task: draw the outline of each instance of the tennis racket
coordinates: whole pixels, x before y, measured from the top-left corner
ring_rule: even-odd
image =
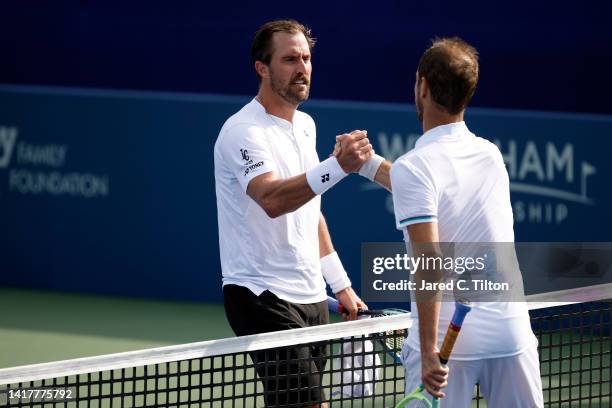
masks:
[[[394,331],[388,331],[380,333],[374,335],[374,337],[383,348],[386,353],[395,360],[396,363],[401,364],[401,351],[403,343],[407,335],[407,330],[398,330]],[[410,313],[408,311],[396,308],[387,308],[389,309],[373,310],[358,310],[358,316],[369,316],[373,318],[378,317]],[[328,297],[328,307],[331,312],[347,315],[349,313],[340,302],[332,297]]]
[[[441,348],[439,354],[439,358],[442,365],[446,365],[449,359],[464,320],[467,314],[471,309],[470,301],[461,299],[455,302],[456,307],[450,324],[448,328]],[[431,403],[425,395],[425,388],[422,383],[412,392],[400,400],[395,408],[402,408],[411,401],[419,401],[412,404],[411,408],[439,408],[439,399],[434,396]]]
[[[360,316],[368,316],[377,317],[395,315],[399,314],[410,313],[404,309],[393,308],[379,310],[359,309],[357,314]],[[328,296],[328,307],[330,311],[337,313],[346,314],[350,314],[339,301],[333,298]]]

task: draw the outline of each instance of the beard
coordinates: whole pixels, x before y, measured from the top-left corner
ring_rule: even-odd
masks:
[[[284,83],[276,77],[272,71],[270,76],[271,80],[271,87],[273,91],[287,102],[293,105],[297,105],[307,100],[309,96],[310,84],[310,80],[303,76],[299,76],[291,79],[288,83]],[[293,87],[292,83],[298,80],[303,80],[306,87],[305,92],[296,91]]]
[[[416,115],[418,119],[421,124],[423,123],[423,108],[422,104],[416,97],[415,100]]]

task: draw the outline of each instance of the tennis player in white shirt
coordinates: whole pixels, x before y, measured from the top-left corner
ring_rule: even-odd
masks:
[[[351,282],[333,246],[326,222],[321,212],[321,195],[352,172],[357,172],[372,153],[372,147],[364,132],[356,131],[346,134],[342,144],[343,153],[320,161],[316,149],[316,130],[314,121],[309,115],[298,110],[298,106],[308,98],[312,71],[311,52],[315,42],[306,26],[292,20],[279,20],[264,24],[256,33],[252,46],[252,59],[259,82],[259,89],[256,97],[224,123],[215,145],[214,157],[220,252],[226,317],[237,336],[312,326],[328,323],[326,282],[354,320],[358,310],[367,308],[352,288]],[[328,351],[325,347],[296,347],[278,351],[287,354],[280,356],[274,350],[252,354],[265,390],[266,406],[283,406],[300,402],[300,406],[318,406],[325,398],[321,384],[321,372],[325,364]],[[302,376],[287,378],[286,374],[300,372]],[[277,359],[286,363],[274,364]]]
[[[436,39],[420,59],[414,89],[415,105],[424,133],[417,141],[415,148],[391,163],[376,154],[364,165],[361,172],[392,191],[397,228],[403,232],[406,243],[420,250],[412,255],[436,257],[441,255],[437,243],[514,242],[513,219],[509,189],[509,178],[500,152],[496,146],[470,132],[464,121],[464,112],[474,93],[479,75],[478,53],[472,46],[457,38]],[[404,345],[402,355],[406,373],[406,391],[410,392],[422,383],[430,394],[439,398],[446,397],[439,405],[447,407],[470,407],[475,383],[479,383],[481,391],[489,406],[504,408],[531,408],[544,406],[536,339],[531,330],[527,306],[521,302],[477,302],[466,319],[447,368],[439,364],[438,351],[455,306],[450,302],[412,301],[412,311],[415,325]],[[415,279],[428,279],[422,270],[416,270]]]

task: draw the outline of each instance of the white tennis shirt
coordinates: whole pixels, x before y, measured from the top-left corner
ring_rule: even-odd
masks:
[[[391,169],[391,179],[396,225],[402,232],[410,252],[407,225],[425,222],[437,222],[440,242],[468,243],[485,242],[514,242],[513,219],[509,188],[509,178],[500,151],[494,144],[471,133],[463,122],[439,126],[428,131],[417,140],[415,148],[396,160]],[[452,359],[465,360],[516,355],[537,341],[531,330],[527,306],[522,302],[480,302],[473,305],[473,309],[467,316],[452,354]],[[438,334],[438,347],[440,347],[454,310],[453,302],[442,302]],[[414,301],[410,307],[415,323],[406,343],[415,350],[420,350],[418,328],[418,311]]]
[[[302,112],[296,112],[292,123],[268,114],[258,100],[254,99],[238,112],[229,118],[222,127],[214,148],[214,158],[220,253],[223,279],[223,285],[234,284],[246,287],[257,295],[268,289],[280,298],[295,303],[315,303],[326,299],[325,283],[321,271],[319,252],[318,227],[320,215],[320,195],[314,198],[295,211],[272,219],[265,212],[246,192],[249,183],[254,177],[273,171],[283,178],[299,175],[320,163],[316,150],[316,130],[314,122],[310,116]]]

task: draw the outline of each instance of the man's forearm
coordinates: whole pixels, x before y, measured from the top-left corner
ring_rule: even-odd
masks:
[[[351,283],[345,270],[337,254],[334,249],[329,231],[323,214],[321,212],[318,228],[319,246],[319,250],[321,262],[321,270],[325,280],[330,286],[336,295],[340,292],[350,287]]]
[[[352,172],[356,172],[371,155],[372,148],[364,132],[359,132],[348,135],[343,139],[344,149],[338,156],[333,156],[312,167],[303,174],[281,180],[275,172],[269,172],[256,177],[250,182],[247,188],[247,194],[257,202],[271,218],[277,217],[296,210],[317,195],[321,195]]]
[[[439,268],[442,264],[442,257],[440,249],[437,243],[424,242],[412,242],[413,255],[417,256],[421,255],[424,261],[423,265],[417,269],[414,276],[414,280],[416,285],[415,300],[417,304],[419,324],[419,334],[421,349],[422,353],[430,353],[435,351],[437,346],[438,327],[442,296],[442,292],[439,288],[439,284],[443,279],[443,271]]]
[[[390,176],[391,162],[386,160],[381,163],[376,173],[374,181],[389,191],[392,191]]]
[[[437,343],[439,318],[441,306],[441,298],[442,292],[435,287],[429,291],[429,287],[423,285],[434,285],[440,282],[441,272],[434,270],[418,270],[415,275],[415,279],[417,287],[416,301],[418,311],[419,331],[420,345],[422,353],[431,353],[436,351]],[[426,289],[421,290],[424,286]],[[432,257],[437,257],[437,254]]]
[[[319,249],[319,253],[320,251],[319,257],[322,258],[334,252],[334,248],[332,243],[330,234],[323,214],[320,214],[320,218],[318,227]]]
[[[448,370],[441,366],[436,350],[437,346],[438,327],[442,292],[438,290],[439,286],[434,284],[442,281],[443,275],[442,253],[439,243],[439,235],[437,222],[425,222],[409,225],[407,228],[413,256],[422,259],[413,277],[416,284],[416,290],[410,293],[417,305],[419,326],[419,334],[421,353],[421,378],[422,382],[430,393],[439,397],[445,396],[439,392],[440,387],[444,387]]]
[[[258,198],[253,197],[272,219],[282,215],[295,211],[316,196],[306,180],[306,173],[289,178],[270,181],[265,192]]]
[[[426,353],[430,353],[436,351],[437,343],[438,328],[440,309],[440,303],[426,300],[421,302],[417,301],[419,328],[419,333],[421,352]]]
[[[256,177],[250,182],[247,188],[247,194],[257,202],[272,219],[296,210],[316,196],[322,194],[348,175],[335,157],[330,157],[307,171],[306,173],[283,179],[278,177],[277,173],[269,172]]]

